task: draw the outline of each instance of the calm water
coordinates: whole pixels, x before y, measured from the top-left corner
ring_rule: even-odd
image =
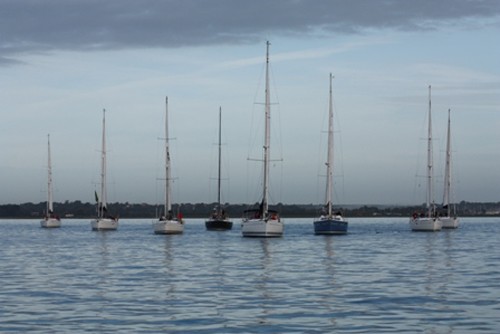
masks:
[[[312,219],[287,219],[284,237],[279,239],[247,239],[241,237],[239,221],[235,220],[234,230],[226,232],[206,232],[203,220],[188,220],[184,235],[165,236],[152,234],[151,220],[121,220],[119,230],[112,232],[91,232],[89,220],[65,220],[61,229],[41,230],[38,220],[0,220],[0,332],[71,333],[174,333],[178,332],[217,333],[392,333],[500,333],[500,219],[463,219],[459,230],[431,233],[412,233],[405,219],[350,219],[349,235],[328,237],[313,235]]]

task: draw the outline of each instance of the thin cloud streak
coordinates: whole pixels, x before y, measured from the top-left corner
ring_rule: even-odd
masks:
[[[285,61],[304,60],[311,60],[331,57],[333,55],[347,52],[366,47],[371,45],[388,43],[391,42],[387,39],[366,38],[365,40],[354,42],[347,42],[335,47],[310,49],[298,51],[288,52],[273,53],[272,58],[272,63],[277,63]],[[264,55],[256,57],[245,58],[221,62],[214,66],[214,68],[221,70],[235,69],[262,64]]]

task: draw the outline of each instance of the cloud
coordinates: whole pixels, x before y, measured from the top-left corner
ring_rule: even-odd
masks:
[[[0,56],[0,66],[10,65],[14,65],[23,64],[24,62],[14,59],[7,57]]]
[[[2,0],[0,7],[0,30],[2,34],[0,41],[0,65],[13,63],[17,54],[29,52],[40,52],[58,50],[112,50],[130,48],[172,48],[185,46],[214,45],[255,42],[270,34],[298,36],[338,33],[354,33],[369,29],[389,29],[406,30],[433,29],[441,25],[466,20],[473,22],[478,19],[497,19],[500,13],[500,2],[493,0],[474,1],[466,0],[356,0],[352,1],[334,0],[318,0],[314,1],[298,0],[214,0],[210,1],[190,0],[168,0],[164,1],[146,0],[84,0]]]

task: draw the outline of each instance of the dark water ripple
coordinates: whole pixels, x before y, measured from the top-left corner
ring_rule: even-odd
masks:
[[[411,233],[405,219],[351,219],[349,235],[330,237],[312,235],[312,219],[288,219],[284,238],[277,239],[247,239],[241,237],[238,223],[229,232],[206,232],[202,220],[188,220],[184,235],[168,236],[153,235],[150,220],[123,220],[117,232],[92,232],[87,220],[65,220],[61,229],[42,230],[36,220],[0,221],[0,332],[67,333],[175,333],[179,332],[220,333],[500,333],[500,254],[499,250],[500,219],[464,219],[460,229],[435,233]]]

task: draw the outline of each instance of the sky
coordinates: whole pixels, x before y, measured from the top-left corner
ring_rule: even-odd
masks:
[[[324,201],[329,72],[334,75],[333,90],[335,120],[334,204],[419,204],[425,202],[426,128],[428,105],[428,86],[432,85],[432,105],[435,201],[442,201],[447,110],[452,110],[453,201],[500,201],[500,2],[496,0],[315,0],[253,0],[181,0],[177,1],[129,0],[0,0],[0,204],[45,201],[47,192],[47,133],[50,137],[55,202],[74,201],[93,202],[99,180],[102,109],[106,109],[108,197],[109,202],[158,203],[162,201],[163,146],[165,95],[169,98],[169,119],[174,203],[216,202],[218,111],[222,108],[222,200],[231,203],[253,203],[261,199],[262,164],[253,160],[262,156],[266,40],[270,40],[271,144],[271,203],[316,204]]]

